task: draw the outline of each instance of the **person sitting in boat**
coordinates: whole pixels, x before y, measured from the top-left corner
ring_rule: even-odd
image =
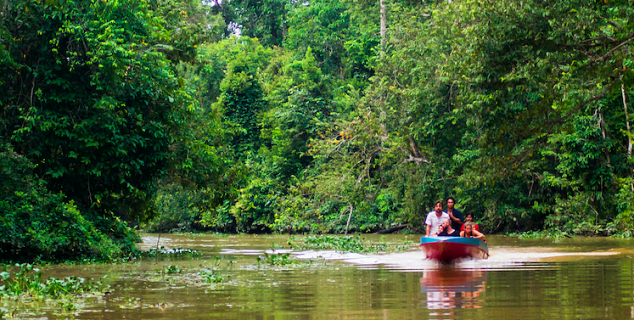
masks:
[[[469,222],[473,223],[473,229],[479,232],[479,227],[475,222],[474,214],[471,212],[467,212],[465,215],[465,223],[462,225],[461,230],[461,231],[465,231],[465,226],[467,222]]]
[[[445,219],[442,223],[438,230],[438,232],[437,236],[454,237],[459,237],[460,235],[460,231],[456,229],[453,228],[450,219]]]
[[[460,230],[463,224],[463,215],[461,211],[457,209],[454,208],[455,203],[455,199],[453,197],[449,197],[448,199],[447,197],[447,211],[446,211],[449,216],[451,220],[452,228],[455,229]]]
[[[437,236],[437,231],[441,225],[444,220],[450,219],[449,215],[445,212],[443,212],[443,201],[437,201],[434,205],[434,211],[429,212],[427,216],[425,221],[426,227],[426,237],[432,236]]]
[[[460,237],[470,238],[474,238],[478,239],[485,240],[485,236],[481,233],[480,232],[475,230],[475,224],[472,222],[467,222],[464,224],[465,230],[460,232]]]

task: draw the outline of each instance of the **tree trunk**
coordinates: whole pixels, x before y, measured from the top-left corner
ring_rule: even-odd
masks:
[[[381,50],[382,54],[385,50],[386,40],[386,11],[385,0],[379,0],[380,2],[380,26],[381,46]]]
[[[598,112],[599,120],[599,124],[602,134],[603,140],[606,140],[606,134],[605,123],[601,111]],[[607,163],[608,167],[611,167],[611,162],[609,153],[606,149],[605,154],[607,159]]]
[[[353,210],[353,206],[351,205],[350,204],[349,209],[350,209],[349,216],[347,221],[345,234],[347,235],[349,227],[349,225],[350,223]]]
[[[419,158],[421,158],[421,155],[416,143],[410,134],[408,137],[411,150],[413,153],[414,157]]]
[[[628,134],[628,149],[627,153],[628,159],[631,159],[632,153],[632,142],[630,126],[629,119],[628,110],[625,91],[624,88],[624,84],[622,84],[622,88],[621,89],[624,108],[625,115],[626,119],[626,127]]]
[[[286,14],[284,13],[282,20],[282,41],[286,40],[287,32],[287,27],[285,23],[286,18]]]
[[[409,222],[408,224],[404,224],[396,226],[391,227],[377,232],[379,234],[389,234],[400,230],[410,226]]]
[[[624,85],[622,82],[621,90],[626,120],[626,127],[628,135],[628,149],[627,154],[628,160],[630,160],[632,155],[632,141],[630,125],[629,120],[628,110],[626,98],[626,94],[624,89]],[[630,183],[631,189],[633,192],[634,190],[634,183]],[[631,179],[632,177],[632,171],[630,171]]]

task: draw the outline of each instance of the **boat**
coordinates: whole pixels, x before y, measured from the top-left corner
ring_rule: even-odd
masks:
[[[489,256],[487,244],[483,240],[471,238],[455,237],[421,237],[421,243],[420,247],[428,259],[436,260],[443,263],[451,262],[455,260],[467,258],[483,259],[487,259]]]

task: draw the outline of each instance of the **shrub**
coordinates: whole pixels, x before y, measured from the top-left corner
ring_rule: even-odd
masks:
[[[110,227],[117,236],[117,243],[100,231],[93,222],[83,216],[73,201],[66,202],[63,194],[53,194],[46,187],[45,183],[32,174],[34,166],[23,156],[17,154],[7,145],[0,145],[0,256],[2,260],[24,261],[59,260],[78,257],[104,259],[110,259],[123,255],[124,251],[134,250],[134,233],[122,222],[115,218],[109,219],[103,218],[97,223]]]

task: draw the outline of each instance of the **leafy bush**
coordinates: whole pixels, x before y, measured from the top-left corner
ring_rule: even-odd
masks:
[[[624,237],[632,237],[634,228],[634,216],[633,212],[634,206],[634,178],[630,177],[619,180],[621,187],[619,192],[616,196],[617,200],[617,209],[619,213],[613,222],[607,224],[606,232],[609,234],[615,234]]]
[[[94,222],[83,216],[72,200],[66,202],[63,194],[54,194],[47,190],[45,183],[34,176],[32,172],[34,166],[24,157],[15,153],[9,145],[0,145],[0,256],[3,260],[26,261],[49,260],[59,260],[71,257],[79,257],[103,259],[111,259],[135,250],[134,245],[137,238],[125,224],[117,219],[101,217]],[[108,238],[101,230],[112,230],[115,239]]]

